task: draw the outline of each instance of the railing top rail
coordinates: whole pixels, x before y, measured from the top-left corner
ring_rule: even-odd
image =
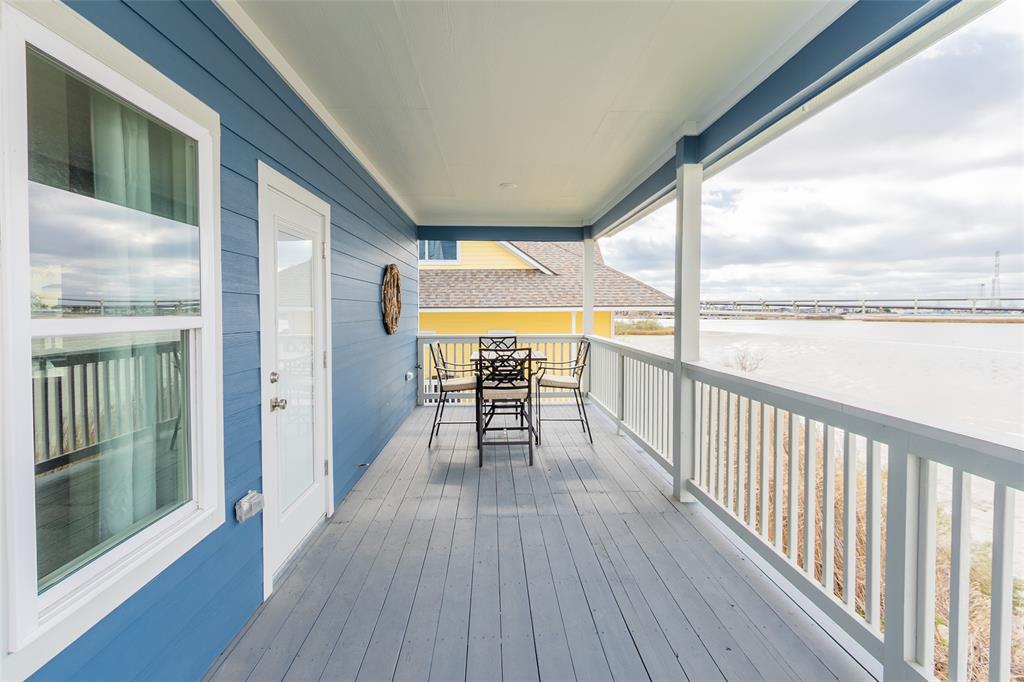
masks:
[[[745,388],[764,393],[768,393],[812,405],[824,410],[875,423],[885,428],[940,442],[1024,466],[1024,439],[1010,434],[991,432],[971,426],[939,426],[927,417],[903,415],[906,410],[852,400],[847,396],[821,391],[808,392],[808,388],[777,380],[766,381],[742,372],[701,362],[684,362],[683,366],[693,379],[710,383],[723,383],[740,389]]]
[[[476,343],[482,334],[436,334],[424,332],[419,332],[417,336],[418,340],[423,341],[462,341]],[[575,341],[582,338],[583,334],[514,334],[518,339],[526,341]]]
[[[667,369],[672,369],[674,358],[634,347],[605,337],[595,336],[589,336],[588,338],[592,343],[614,349],[627,357],[645,361]]]

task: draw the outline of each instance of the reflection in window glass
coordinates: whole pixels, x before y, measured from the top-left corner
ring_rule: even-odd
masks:
[[[33,316],[64,316],[195,314],[199,313],[199,238],[197,208],[197,142],[161,124],[30,49],[27,55],[30,231]]]
[[[57,316],[198,314],[200,305],[199,231],[196,227],[35,183],[29,183],[32,310],[35,317]]]
[[[453,261],[458,259],[457,241],[451,240],[424,240],[419,242],[419,259],[426,261],[434,260],[445,261]]]
[[[29,147],[29,180],[191,225],[197,225],[197,149],[195,141],[142,113],[35,51],[27,52],[27,72]]]
[[[184,332],[166,332],[34,338],[33,343],[33,411],[38,583],[41,592],[191,499],[189,444],[187,343]]]

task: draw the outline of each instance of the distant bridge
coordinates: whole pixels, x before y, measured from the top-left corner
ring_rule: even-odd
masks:
[[[881,314],[900,315],[964,315],[1024,315],[1024,298],[1003,298],[996,300],[988,298],[917,298],[913,299],[813,299],[715,300],[701,301],[701,310],[706,313],[739,314],[751,314],[756,313],[802,315],[877,315]]]

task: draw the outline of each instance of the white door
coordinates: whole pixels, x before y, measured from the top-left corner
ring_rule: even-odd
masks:
[[[262,431],[264,514],[264,582],[266,595],[272,591],[274,577],[331,508],[329,432],[327,421],[329,398],[327,355],[327,297],[326,258],[329,235],[329,206],[262,163],[260,167],[260,268]]]

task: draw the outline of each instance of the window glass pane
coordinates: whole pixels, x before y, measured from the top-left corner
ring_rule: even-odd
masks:
[[[195,141],[157,121],[30,48],[27,53],[27,78],[29,169],[30,180],[191,225],[198,225],[197,204],[197,146]]]
[[[34,338],[33,343],[33,391],[35,488],[39,590],[43,591],[192,498],[189,451],[187,342],[185,332],[166,332]]]
[[[457,259],[457,241],[451,240],[428,240],[420,242],[420,251],[419,256],[421,260],[444,260],[453,261]]]
[[[438,242],[440,246],[440,258],[444,260],[457,260],[457,242],[453,241],[442,241]]]
[[[113,315],[153,315],[200,314],[199,233],[196,227],[31,182],[29,186],[32,313],[34,317]]]
[[[33,316],[63,316],[193,314],[199,313],[199,240],[196,179],[197,150],[195,141],[153,120],[35,52],[28,51],[29,205]]]

